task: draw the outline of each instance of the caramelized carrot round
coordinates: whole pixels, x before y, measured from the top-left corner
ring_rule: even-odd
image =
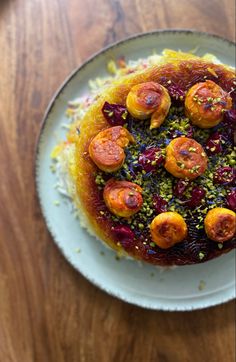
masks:
[[[125,128],[120,126],[116,126],[104,130],[98,133],[93,139],[90,143],[89,148],[89,153],[91,158],[98,168],[106,172],[113,172],[119,169],[123,164],[125,157],[124,149],[130,142],[134,142],[134,138]]]
[[[166,88],[159,84],[154,82],[146,82],[148,83],[143,83],[133,86],[128,94],[126,101],[126,105],[129,112],[132,116],[138,119],[142,120],[151,117],[150,129],[157,128],[162,124],[164,120],[168,113],[171,103],[170,97],[168,92]]]
[[[205,172],[207,165],[207,158],[205,153],[201,145],[193,139],[185,137],[178,137],[170,142],[166,149],[166,158],[164,168],[173,175],[178,178],[183,178],[194,179]]]
[[[224,112],[232,107],[232,100],[229,94],[222,89],[219,85],[208,79],[206,82],[197,83],[189,89],[186,95],[185,104],[185,111],[187,116],[195,126],[196,125],[201,128],[211,128],[217,125],[222,121]]]
[[[153,220],[150,225],[150,230],[153,241],[161,248],[166,249],[171,247],[177,243],[181,242],[187,235],[187,226],[182,216],[176,212],[165,212],[156,216]]]
[[[210,210],[207,214],[204,221],[205,229],[207,236],[212,240],[217,242],[222,243],[230,239],[235,235],[236,229],[236,215],[233,211],[226,208],[217,207],[215,208]]]
[[[107,207],[115,215],[128,218],[136,213],[141,209],[143,203],[142,194],[142,188],[134,183],[126,181],[118,181],[114,179],[110,179],[106,184],[103,193],[103,197]]]

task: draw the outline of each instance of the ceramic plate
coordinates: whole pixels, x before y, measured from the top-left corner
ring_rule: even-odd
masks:
[[[214,260],[199,265],[179,267],[165,270],[146,264],[124,259],[118,260],[114,252],[106,248],[97,240],[80,227],[79,221],[74,218],[68,203],[58,193],[54,186],[56,182],[55,176],[50,170],[50,152],[59,139],[64,139],[66,132],[60,125],[67,122],[65,115],[68,101],[88,93],[88,80],[106,75],[106,64],[109,59],[125,55],[126,59],[136,59],[147,56],[155,49],[157,53],[168,47],[173,49],[187,51],[196,47],[198,56],[209,52],[214,54],[224,63],[234,66],[235,62],[235,48],[233,43],[212,35],[192,31],[176,30],[166,30],[137,35],[115,44],[103,50],[88,60],[67,79],[58,91],[51,102],[46,113],[41,130],[37,149],[36,166],[36,183],[41,206],[48,227],[54,240],[66,258],[83,276],[108,293],[130,303],[151,309],[175,311],[180,310],[190,310],[208,307],[225,302],[235,297],[235,252],[233,251]]]

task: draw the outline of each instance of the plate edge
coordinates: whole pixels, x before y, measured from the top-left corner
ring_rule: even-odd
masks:
[[[44,210],[39,190],[39,160],[40,146],[44,132],[45,125],[48,118],[53,109],[55,102],[65,87],[76,75],[80,71],[90,63],[98,56],[103,54],[109,50],[126,42],[131,41],[140,37],[144,37],[150,35],[154,35],[176,33],[180,33],[200,36],[214,38],[227,43],[231,46],[235,46],[234,42],[228,39],[212,33],[204,32],[192,29],[160,29],[142,33],[138,33],[113,43],[103,48],[99,51],[93,54],[79,66],[74,69],[66,78],[58,88],[52,97],[47,107],[41,122],[36,140],[34,154],[34,177],[36,193],[41,210],[41,212],[47,228],[53,240],[56,239],[49,221]],[[211,304],[204,304],[200,306],[173,308],[166,308],[162,306],[155,306],[151,304],[137,303],[131,299],[133,298],[127,299],[118,293],[117,294],[110,290],[102,286],[90,277],[89,278],[80,271],[77,268],[71,260],[69,260],[71,266],[94,285],[114,297],[133,305],[147,309],[169,311],[190,311],[203,309],[219,305],[232,300],[235,298],[235,293],[226,298]],[[68,260],[68,258],[59,244],[54,242],[64,257]]]

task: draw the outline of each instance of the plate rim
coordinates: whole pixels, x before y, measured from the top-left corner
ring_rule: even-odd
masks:
[[[78,66],[73,69],[66,77],[64,81],[62,82],[53,94],[44,113],[42,120],[39,127],[40,127],[38,135],[36,142],[36,154],[38,151],[38,145],[41,132],[57,98],[66,86],[76,75],[80,71],[86,66],[90,63],[98,56],[113,48],[122,44],[136,39],[141,37],[145,37],[151,35],[178,33],[193,35],[196,35],[204,37],[213,38],[224,42],[231,46],[236,46],[236,43],[226,38],[213,33],[203,31],[199,31],[194,29],[176,28],[171,28],[167,29],[159,29],[153,30],[146,32],[139,32],[127,37],[125,37],[120,40],[111,43],[98,51],[93,53],[87,58]]]
[[[206,301],[199,306],[189,305],[172,306],[171,304],[169,307],[165,306],[163,302],[156,300],[155,305],[152,303],[143,303],[139,300],[135,301],[136,296],[130,296],[128,300],[124,295],[114,291],[101,284],[96,280],[82,272],[79,267],[75,265],[67,255],[58,241],[54,233],[53,228],[47,217],[43,204],[40,191],[39,173],[40,163],[40,148],[46,124],[49,117],[54,108],[55,103],[67,85],[79,72],[100,55],[105,54],[107,51],[123,44],[141,37],[145,37],[155,35],[181,33],[187,35],[196,35],[200,37],[213,38],[225,42],[229,45],[235,47],[235,42],[219,35],[203,31],[199,31],[194,29],[174,28],[168,29],[158,29],[146,32],[136,33],[130,36],[123,38],[104,47],[90,56],[80,65],[73,69],[52,95],[40,123],[38,133],[36,137],[33,162],[34,162],[34,180],[36,192],[36,196],[38,201],[45,225],[54,243],[68,263],[69,262],[72,267],[90,282],[101,290],[114,297],[133,305],[147,309],[153,310],[172,311],[190,311],[203,309],[222,304],[235,299],[235,293],[229,296],[226,296],[219,301],[211,301],[209,305]],[[201,295],[199,295],[199,299],[201,299]]]

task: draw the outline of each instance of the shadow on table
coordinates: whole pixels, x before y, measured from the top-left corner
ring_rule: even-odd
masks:
[[[0,17],[3,11],[4,11],[6,7],[12,5],[10,4],[15,3],[15,0],[0,0]]]

